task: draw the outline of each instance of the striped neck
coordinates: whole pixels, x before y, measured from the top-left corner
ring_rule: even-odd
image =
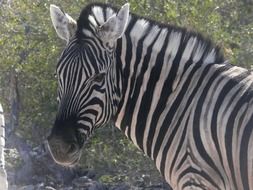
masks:
[[[152,107],[165,106],[163,105],[153,106],[158,103],[157,97],[160,97],[160,102],[166,103],[166,101],[177,87],[183,77],[188,70],[197,65],[216,63],[223,63],[223,58],[218,47],[214,46],[210,40],[206,39],[200,34],[189,31],[185,28],[162,24],[131,14],[130,13],[127,26],[122,38],[117,40],[115,56],[116,62],[115,68],[116,72],[111,72],[116,74],[115,91],[119,92],[114,99],[118,108],[116,114],[113,119],[118,127],[138,146],[142,149],[142,139],[146,138],[148,129],[147,125],[153,125],[149,118],[152,112]],[[112,7],[102,3],[88,5],[81,13],[77,23],[78,28],[77,33],[77,38],[81,39],[86,38],[91,38],[96,36],[96,28],[103,25],[111,16],[117,14],[118,10]]]
[[[116,53],[117,65],[121,71],[122,75],[122,80],[121,91],[122,97],[116,117],[116,126],[122,130],[134,143],[142,149],[138,142],[138,138],[145,138],[142,134],[138,133],[138,128],[145,128],[139,120],[148,118],[150,113],[139,113],[139,110],[149,110],[151,105],[156,104],[157,95],[159,98],[164,93],[167,98],[177,87],[188,68],[192,67],[196,65],[217,63],[218,64],[224,62],[223,57],[218,47],[213,45],[211,41],[205,38],[200,34],[189,31],[185,28],[181,28],[169,25],[159,24],[134,15],[130,15],[127,29],[124,36],[118,40]],[[144,103],[152,103],[148,106]],[[166,91],[162,90],[165,86]]]

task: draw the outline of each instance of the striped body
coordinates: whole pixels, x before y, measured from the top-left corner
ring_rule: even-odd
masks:
[[[129,76],[123,85],[123,95],[116,120],[116,124],[141,150],[155,161],[157,167],[165,177],[173,189],[183,189],[192,183],[193,189],[199,187],[205,189],[253,189],[253,115],[253,107],[252,103],[253,97],[253,91],[252,87],[253,77],[247,70],[232,66],[224,62],[219,62],[215,56],[206,55],[206,59],[199,59],[203,54],[193,53],[186,47],[194,48],[190,39],[180,46],[180,41],[185,36],[176,35],[172,32],[161,36],[163,29],[159,29],[161,34],[153,37],[157,39],[150,42],[151,46],[143,45],[140,38],[136,40],[139,44],[133,44],[133,40],[126,40],[129,36],[123,36],[124,47],[131,46],[130,48],[121,48],[121,60],[123,67],[123,75]],[[138,25],[138,21],[129,30],[130,35]],[[153,48],[150,54],[146,53],[149,48]],[[150,56],[146,63],[145,56]],[[178,47],[173,46],[175,43]],[[135,32],[138,34],[143,32]]]
[[[130,14],[123,34],[114,42],[110,41],[113,35],[108,34],[105,26],[114,15],[116,9],[100,4],[95,4],[87,7],[83,10],[77,22],[77,31],[71,36],[58,64],[57,69],[59,84],[59,94],[60,104],[55,126],[52,133],[58,134],[63,131],[69,131],[70,123],[87,138],[94,129],[104,125],[112,119],[115,123],[116,127],[120,128],[133,143],[154,161],[159,170],[174,190],[189,189],[225,189],[229,190],[238,189],[253,189],[253,90],[252,86],[253,78],[250,72],[245,69],[233,66],[223,60],[218,48],[200,35],[178,27],[159,24],[134,15]],[[66,143],[70,136],[62,135],[61,140]],[[62,159],[51,151],[56,161]],[[113,24],[117,26],[117,19]],[[83,143],[79,143],[81,148]]]

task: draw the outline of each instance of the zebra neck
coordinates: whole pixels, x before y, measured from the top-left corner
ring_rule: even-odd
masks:
[[[118,113],[116,116],[116,126],[122,130],[128,138],[129,138],[141,149],[143,149],[142,138],[147,138],[148,130],[146,126],[150,125],[154,110],[159,98],[164,98],[168,99],[172,93],[177,87],[184,75],[187,69],[191,68],[195,65],[203,65],[223,62],[223,58],[217,47],[213,46],[211,42],[205,39],[199,34],[187,31],[186,29],[172,26],[158,25],[144,19],[138,19],[131,16],[125,33],[120,41],[118,39],[116,57],[118,66],[122,74],[122,87],[121,91],[122,97],[118,109]]]

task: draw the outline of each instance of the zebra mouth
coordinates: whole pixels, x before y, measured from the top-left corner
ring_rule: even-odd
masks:
[[[48,151],[55,162],[63,166],[72,167],[76,165],[79,162],[82,152],[81,150],[87,138],[88,134],[88,130],[85,130],[83,126],[73,125],[70,126],[68,122],[67,124],[69,125],[64,125],[62,126],[64,127],[60,128],[55,127],[47,139],[46,146],[48,150]]]
[[[59,162],[55,160],[56,163],[63,166],[68,167],[75,167],[79,162],[80,158],[80,154],[78,155],[77,156],[72,158],[70,161],[66,162]]]
[[[67,167],[73,167],[78,164],[79,161],[81,156],[81,150],[79,146],[80,145],[75,142],[69,143],[62,142],[64,141],[57,139],[51,139],[46,142],[46,146],[48,150],[48,151],[55,162],[60,165]]]
[[[72,168],[76,166],[79,162],[80,158],[80,156],[78,156],[74,158],[70,159],[72,160],[62,162],[60,161],[59,161],[52,156],[55,162],[60,165],[66,167]]]

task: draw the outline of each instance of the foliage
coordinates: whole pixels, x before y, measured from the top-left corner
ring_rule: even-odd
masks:
[[[78,18],[81,8],[91,1],[79,0],[68,1],[62,0],[36,0],[32,1],[28,0],[14,1],[4,0],[0,2],[0,69],[1,73],[0,78],[0,101],[4,103],[7,119],[10,113],[11,89],[11,77],[13,73],[17,78],[19,95],[20,99],[19,106],[20,111],[19,126],[16,132],[25,139],[32,145],[36,146],[44,140],[53,123],[57,107],[56,98],[56,92],[57,84],[54,75],[55,66],[60,53],[65,44],[57,37],[51,23],[49,15],[49,7],[50,3],[59,5],[74,18]],[[166,23],[171,23],[197,30],[212,38],[215,42],[221,46],[226,56],[233,64],[237,64],[244,67],[251,68],[253,53],[253,4],[242,0],[191,0],[187,1],[183,0],[129,0],[133,12],[146,17]],[[110,126],[100,130],[95,135],[84,150],[82,161],[82,166],[101,171],[101,181],[113,181],[116,179],[110,175],[116,175],[121,176],[115,180],[130,180],[127,176],[148,173],[153,176],[157,176],[153,165],[150,160],[145,158],[119,131]],[[109,0],[104,2],[108,2],[119,6],[126,2],[122,0]],[[109,176],[105,176],[110,171]],[[139,167],[139,171],[135,170]]]

